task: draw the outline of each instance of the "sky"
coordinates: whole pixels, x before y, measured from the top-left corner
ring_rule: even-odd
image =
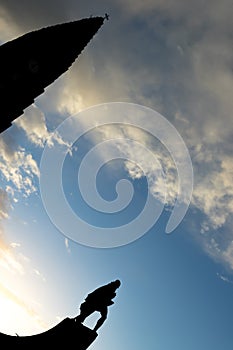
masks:
[[[233,203],[232,112],[233,108],[232,91],[232,5],[230,1],[139,0],[83,1],[5,1],[0,2],[0,42],[4,43],[25,33],[46,26],[92,16],[111,15],[69,70],[46,89],[0,137],[0,306],[0,331],[7,334],[31,335],[45,331],[67,317],[75,317],[79,312],[79,306],[90,291],[115,279],[120,279],[122,283],[106,320],[90,349],[100,350],[124,348],[138,350],[143,348],[184,350],[203,349],[232,349],[233,299],[233,236],[232,223]],[[91,329],[99,315],[95,314],[84,322]],[[169,221],[171,232],[167,233]]]

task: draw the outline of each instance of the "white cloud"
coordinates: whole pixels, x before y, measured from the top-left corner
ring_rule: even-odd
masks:
[[[16,242],[11,242],[10,245],[11,247],[16,248],[21,246],[21,244]]]
[[[33,271],[35,274],[36,275],[41,278],[43,282],[46,282],[46,280],[42,273],[37,269],[34,268]]]
[[[9,245],[5,243],[2,237],[1,236],[0,245],[0,266],[7,270],[9,272],[14,274],[16,273],[21,275],[25,273],[25,270],[23,265],[21,261],[20,260],[19,256],[14,254],[14,252]]]
[[[231,241],[227,247],[225,251],[223,251],[223,255],[222,256],[223,260],[225,260],[228,265],[233,271],[233,241]]]
[[[37,146],[42,147],[43,147],[46,141],[49,137],[50,135],[47,129],[44,114],[34,105],[32,105],[25,110],[23,116],[17,118],[14,122],[17,126],[23,129],[26,133],[28,138],[31,142]]]
[[[233,188],[232,184],[233,168],[233,160],[231,157],[224,155],[216,155],[215,159],[211,160],[208,156],[206,160],[203,158],[205,154],[201,154],[201,158],[196,165],[196,171],[200,171],[199,176],[196,172],[196,182],[193,194],[193,204],[206,214],[209,224],[205,223],[205,229],[208,229],[212,227],[216,229],[224,225],[229,217],[233,214]]]
[[[33,158],[32,155],[27,153],[25,149],[21,148],[14,149],[8,146],[2,135],[0,138],[0,146],[2,150],[1,157],[0,155],[1,160],[0,165],[0,171],[7,182],[13,184],[17,190],[23,192],[27,196],[37,190],[33,180],[34,177],[39,177],[39,169],[36,162]]]
[[[107,140],[114,140],[114,147],[116,147],[125,160],[124,163],[125,169],[132,179],[138,179],[145,176],[147,178],[149,189],[152,195],[166,205],[174,205],[177,196],[178,186],[178,181],[176,167],[174,162],[171,156],[165,147],[160,141],[143,130],[136,127],[126,126],[126,123],[134,124],[134,116],[125,116],[121,126],[112,124],[107,125],[96,128],[94,133],[91,134],[93,144],[97,144]],[[101,159],[102,164],[104,164],[112,158],[111,147],[108,149],[104,148],[104,152],[97,154]],[[146,114],[141,121],[142,125],[150,130],[151,123]],[[125,142],[121,142],[122,138]],[[111,164],[114,168],[114,163]]]
[[[219,273],[217,273],[218,278],[219,278],[223,281],[227,283],[231,283],[232,285],[233,282],[227,277]]]
[[[65,238],[65,246],[68,253],[71,253],[71,250],[69,246],[69,242],[68,238]]]
[[[10,205],[10,201],[7,192],[0,188],[0,220],[8,218],[8,216]]]
[[[44,113],[35,105],[30,105],[25,111],[23,115],[15,120],[14,123],[20,128],[24,130],[29,141],[36,146],[43,148],[46,143],[49,147],[53,147],[55,142],[62,145],[66,146],[68,148],[71,146],[63,140],[57,132],[49,131],[46,125],[46,119]],[[30,155],[27,156],[30,157]]]
[[[225,227],[229,228],[229,234],[233,239],[233,230],[227,224],[233,213],[233,174],[232,141],[233,127],[232,120],[233,100],[231,96],[233,88],[232,63],[233,57],[230,31],[232,19],[229,13],[229,0],[221,2],[214,1],[211,6],[200,1],[193,3],[182,1],[148,1],[144,3],[137,1],[125,1],[124,8],[127,16],[138,16],[146,25],[138,32],[126,31],[125,36],[113,46],[102,64],[90,52],[84,63],[79,61],[79,73],[75,66],[71,74],[64,83],[64,94],[60,93],[60,103],[71,114],[81,108],[107,101],[131,101],[144,104],[162,112],[171,118],[189,148],[194,167],[194,187],[192,207],[197,208],[203,213],[204,217],[199,229],[205,236],[203,245],[210,254],[222,259],[233,268],[229,238],[220,237],[215,231]],[[117,132],[125,136],[133,136],[139,139],[154,151],[166,172],[168,203],[173,203],[176,195],[177,182],[174,165],[170,157],[164,153],[158,154],[157,149],[146,138],[136,134],[136,130],[115,130],[111,128],[102,132],[103,139],[114,136]],[[137,152],[136,156],[144,165],[152,193],[159,197],[160,184],[156,176],[156,164],[151,164],[145,155]],[[141,170],[131,162],[125,162],[126,168],[132,178],[143,176]],[[166,18],[168,25],[166,30],[154,16],[159,9],[161,18]],[[126,156],[131,159],[135,159],[135,149],[129,146],[124,149]],[[66,95],[73,96],[73,99],[66,100]],[[148,95],[147,90],[154,92]],[[76,99],[76,110],[73,107]],[[110,44],[105,41],[105,47]],[[199,235],[201,241],[204,235]],[[177,49],[178,45],[183,52]],[[146,47],[147,43],[153,44]]]
[[[79,112],[83,109],[85,105],[83,96],[78,93],[78,91],[72,90],[72,88],[68,82],[68,84],[63,86],[65,87],[61,90],[60,95],[58,100],[59,102],[57,106],[57,110],[60,114],[71,115],[77,114]]]
[[[38,190],[37,185],[37,181],[40,176],[40,171],[37,162],[34,157],[30,152],[30,146],[28,150],[15,142],[16,128],[11,128],[0,136],[1,159],[0,166],[0,171],[5,180],[10,184],[5,186],[7,191],[12,197],[14,202],[18,202],[15,196],[16,191],[27,197]],[[37,107],[33,105],[26,110],[24,115],[14,121],[14,124],[23,129],[29,141],[34,145],[41,148],[45,147],[45,142],[50,147],[54,146],[55,143],[61,144],[70,149],[70,145],[62,139],[58,133],[53,131],[49,132],[46,125],[46,121],[43,113]]]

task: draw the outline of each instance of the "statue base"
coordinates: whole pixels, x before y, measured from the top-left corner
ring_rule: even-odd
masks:
[[[7,345],[15,347],[18,349],[31,349],[36,346],[37,347],[44,347],[52,345],[52,348],[60,348],[65,341],[66,346],[70,346],[75,348],[75,350],[86,350],[94,341],[98,336],[97,332],[94,331],[80,323],[74,321],[74,319],[66,318],[55,326],[47,331],[37,334],[30,336],[13,336],[0,333],[0,341],[7,347]]]

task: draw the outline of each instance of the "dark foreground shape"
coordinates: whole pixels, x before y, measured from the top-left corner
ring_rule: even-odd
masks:
[[[104,17],[91,17],[71,22],[59,24],[33,31],[11,41],[9,41],[0,46],[0,133],[10,127],[13,120],[23,114],[24,109],[31,105],[38,96],[43,93],[45,88],[53,82],[68,69],[89,42],[97,32],[102,25],[105,19]]]
[[[121,283],[118,279],[98,288],[92,292],[88,294],[84,301],[80,307],[80,314],[75,318],[77,322],[82,322],[93,313],[96,311],[100,312],[101,316],[98,320],[94,328],[94,331],[97,331],[103,324],[107,318],[108,310],[109,306],[114,304],[114,301],[112,299],[116,297],[116,290],[120,287]]]
[[[77,350],[84,350],[88,348],[91,344],[97,338],[98,334],[94,331],[70,318],[66,318],[54,327],[43,333],[38,334],[30,336],[12,336],[0,333],[0,342],[4,348],[8,349],[33,349],[39,347],[47,349],[47,345],[53,349],[59,349],[64,343],[69,347],[73,347]]]

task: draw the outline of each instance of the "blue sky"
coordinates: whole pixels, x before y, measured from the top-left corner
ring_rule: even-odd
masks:
[[[109,13],[110,17],[71,68],[42,94],[7,131],[1,134],[0,191],[0,302],[1,308],[0,331],[10,334],[33,334],[48,329],[64,318],[75,316],[82,301],[91,290],[116,278],[123,281],[114,304],[109,310],[109,316],[90,349],[141,349],[147,347],[154,349],[232,349],[233,240],[232,223],[233,197],[232,176],[233,172],[232,147],[232,51],[231,46],[232,21],[229,1],[206,3],[199,1],[142,1],[80,2],[68,0],[63,2],[47,1],[26,1],[20,5],[15,1],[2,1],[0,7],[0,41],[4,42],[34,29],[60,22]],[[61,123],[76,115],[74,133],[81,133],[88,127],[89,119],[82,118],[87,108],[97,113],[98,105],[112,102],[131,103],[147,107],[159,113],[174,126],[184,141],[191,157],[193,172],[193,188],[191,202],[183,219],[170,235],[165,233],[167,223],[174,207],[179,182],[173,157],[179,157],[179,149],[174,141],[174,154],[170,154],[161,142],[141,129],[110,125],[91,131],[78,141],[71,144],[64,134],[54,132]],[[50,174],[52,162],[41,169],[41,162],[46,146],[52,156],[61,150],[66,153],[62,171],[62,184],[66,199],[75,214],[96,228],[103,227],[113,228],[130,221],[139,215],[149,192],[153,199],[155,213],[160,204],[165,209],[151,228],[137,240],[122,246],[106,248],[95,248],[78,243],[79,228],[77,224],[77,240],[70,239],[67,218],[60,210],[62,204],[53,197],[55,217],[67,224],[67,232],[61,232],[43,202],[40,181]],[[103,199],[109,201],[116,199],[116,183],[125,178],[132,184],[133,196],[129,206],[115,213],[100,213],[88,206],[81,197],[78,178],[80,166],[88,151],[110,139],[114,139],[113,145],[96,149],[96,163],[103,165],[96,177],[96,186]],[[154,120],[151,116],[142,120],[146,129],[154,130]],[[98,315],[93,315],[86,323],[91,328]],[[94,174],[95,162],[89,162],[89,174]],[[122,193],[122,202],[128,198],[128,187]],[[113,160],[111,151],[121,155],[121,159]],[[48,184],[51,194],[56,179]],[[145,226],[145,222],[139,222],[137,229]],[[90,189],[89,199],[95,199]],[[145,147],[138,149],[138,141]],[[179,199],[184,199],[189,189]],[[122,145],[119,141],[119,137],[125,141]]]

